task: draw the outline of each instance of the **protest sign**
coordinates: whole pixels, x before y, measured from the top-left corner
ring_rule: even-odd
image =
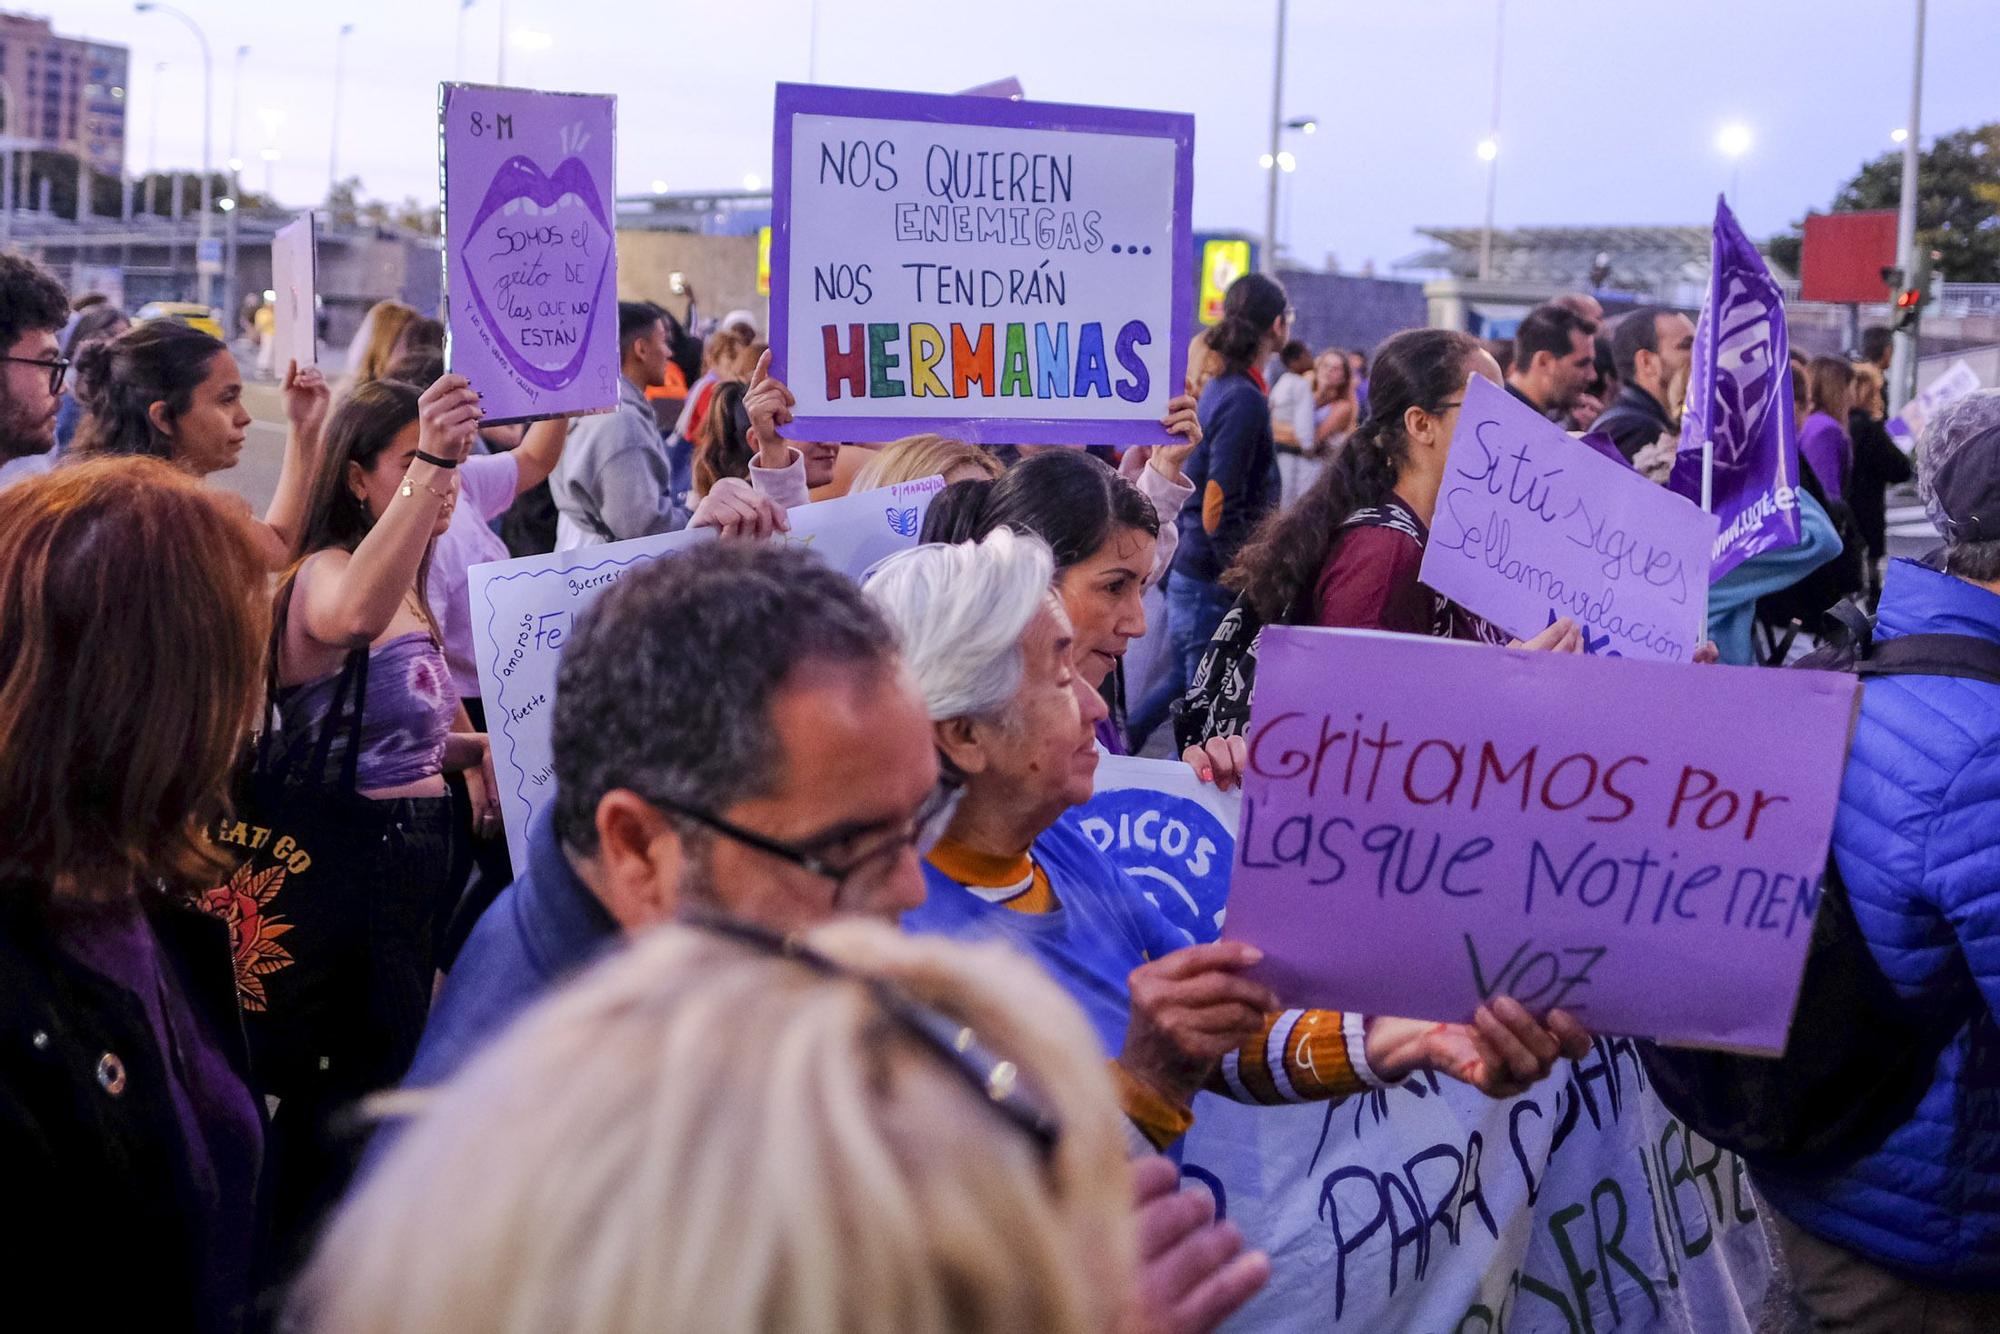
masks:
[[[1563,616],[1579,622],[1587,653],[1685,662],[1705,636],[1708,570],[1718,524],[1714,516],[1582,444],[1482,376],[1468,382],[1420,572],[1422,583],[1525,640]]]
[[[1160,420],[1182,383],[1189,330],[1181,296],[1193,283],[1190,231],[1193,121],[1190,116],[971,97],[949,97],[779,84],[776,97],[772,323],[773,365],[797,397],[792,433],[813,440],[885,440],[933,430],[980,443],[1141,444],[1167,441]]]
[[[551,733],[558,660],[579,615],[608,587],[633,570],[678,551],[715,539],[715,530],[705,527],[472,567],[468,574],[474,645],[510,854],[516,867],[525,866],[529,821],[554,796]],[[915,544],[929,503],[945,484],[939,476],[791,509],[791,530],[775,539],[811,549],[828,565],[857,579],[881,558]]]
[[[1981,382],[1966,360],[1960,359],[1923,389],[1894,417],[1884,424],[1892,437],[1907,451],[1913,448],[1927,421],[1943,408],[1978,390]]]
[[[1724,200],[1718,197],[1708,290],[1697,326],[1679,449],[1669,483],[1671,489],[1716,514],[1720,522],[1710,579],[1720,579],[1743,560],[1767,550],[1796,546],[1802,539],[1796,492],[1800,478],[1796,428],[1789,378],[1789,343],[1782,292]],[[1704,495],[1704,470],[1711,472],[1711,484]]]
[[[613,202],[615,98],[445,83],[439,101],[447,369],[465,376],[482,395],[486,423],[611,410],[616,406],[619,376]]]
[[[1288,1003],[1465,1022],[1483,1000],[1507,993],[1538,1013],[1560,1005],[1596,1031],[1755,1051],[1783,1049],[1816,906],[1858,684],[1849,674],[1703,667],[1548,654],[1375,633],[1272,626],[1262,636],[1227,934],[1265,950],[1258,973]]]
[[[1219,1211],[1273,1259],[1271,1283],[1229,1325],[1240,1334],[1276,1334],[1304,1327],[1356,1330],[1529,1331],[1748,1333],[1755,1328],[1773,1267],[1742,1162],[1687,1131],[1655,1098],[1629,1038],[1600,1038],[1581,1061],[1559,1061],[1552,1075],[1525,1095],[1501,1101],[1432,1074],[1335,1104],[1254,1106],[1203,1093],[1183,1149],[1183,1175],[1214,1193]],[[1198,941],[1214,940],[1234,848],[1237,797],[1198,783],[1179,762],[1108,757],[1100,762],[1096,795],[1079,811],[1081,829]]]
[[[317,365],[316,232],[314,216],[309,211],[274,234],[271,247],[274,300],[273,353],[272,365],[281,379],[292,361],[302,368]]]

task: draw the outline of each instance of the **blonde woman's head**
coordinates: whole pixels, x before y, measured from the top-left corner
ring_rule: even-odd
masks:
[[[308,1328],[323,1332],[699,1331],[703,1334],[867,1334],[936,1329],[1031,1334],[1109,1330],[1129,1288],[1133,1245],[1123,1140],[1107,1072],[1083,1015],[1034,965],[1000,946],[964,946],[855,919],[820,928],[805,939],[845,971],[837,976],[697,927],[660,927],[531,1012],[429,1102],[332,1225],[297,1300]],[[962,1067],[919,1039],[859,978],[876,978],[972,1030],[991,1055],[1011,1064],[1059,1129],[1052,1150],[979,1094]]]
[[[942,475],[947,485],[964,480],[990,480],[998,478],[1005,469],[989,451],[961,440],[935,434],[922,434],[905,437],[881,448],[858,471],[849,489],[850,494]]]

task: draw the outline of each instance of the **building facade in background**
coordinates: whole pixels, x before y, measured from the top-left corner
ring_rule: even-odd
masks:
[[[55,35],[49,19],[0,11],[0,133],[18,148],[58,151],[77,155],[95,172],[121,176],[125,169],[129,55],[126,47]]]

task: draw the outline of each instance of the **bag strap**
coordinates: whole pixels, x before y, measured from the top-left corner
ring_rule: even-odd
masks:
[[[311,755],[308,771],[310,783],[324,787],[336,727],[351,696],[353,704],[347,728],[347,746],[342,758],[338,790],[347,794],[355,791],[366,691],[369,652],[366,646],[351,649],[345,659],[326,712],[322,717]]]
[[[1856,668],[1861,677],[1916,675],[1956,677],[2000,685],[2000,643],[1972,636],[1947,633],[1908,634],[1879,642]]]

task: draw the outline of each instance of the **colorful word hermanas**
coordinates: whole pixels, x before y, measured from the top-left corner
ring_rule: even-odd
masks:
[[[1705,635],[1709,564],[1718,521],[1695,505],[1576,441],[1489,381],[1471,377],[1451,447],[1421,570],[1422,582],[1518,636],[1528,638],[1562,616],[1578,621],[1588,653],[1687,662]]]
[[[1158,423],[1182,381],[1189,330],[1178,296],[1191,285],[1191,117],[968,97],[944,97],[780,84],[777,91],[772,296],[773,358],[798,399],[793,431],[810,439],[885,439],[930,429],[977,441],[1033,443],[1149,443],[1164,439]]]
[[[615,98],[446,83],[440,94],[447,365],[481,392],[488,423],[612,409],[617,403],[618,364],[613,193]]]
[[[271,244],[271,257],[274,295],[273,364],[281,377],[292,360],[302,367],[317,365],[317,323],[315,219],[309,211],[275,233]]]
[[[1845,674],[1684,666],[1532,652],[1366,633],[1272,626],[1262,638],[1227,934],[1263,948],[1262,975],[1287,1002],[1463,1022],[1482,1001],[1509,994],[1537,1012],[1561,1005],[1598,1031],[1763,1051],[1783,1049],[1820,887],[1858,682]]]
[[[1697,328],[1679,450],[1669,484],[1673,490],[1716,514],[1720,521],[1710,576],[1718,580],[1745,559],[1765,551],[1796,545],[1802,538],[1796,493],[1800,475],[1796,431],[1789,382],[1789,342],[1782,293],[1755,246],[1742,231],[1726,202],[1718,197],[1709,285]]]
[[[509,850],[517,865],[525,865],[529,821],[553,798],[552,717],[558,660],[580,614],[605,590],[634,568],[716,537],[714,529],[701,528],[472,567],[469,576],[475,656],[485,702]],[[791,530],[777,539],[809,547],[829,565],[857,579],[879,559],[915,543],[932,497],[944,487],[940,476],[799,507],[789,511]]]

